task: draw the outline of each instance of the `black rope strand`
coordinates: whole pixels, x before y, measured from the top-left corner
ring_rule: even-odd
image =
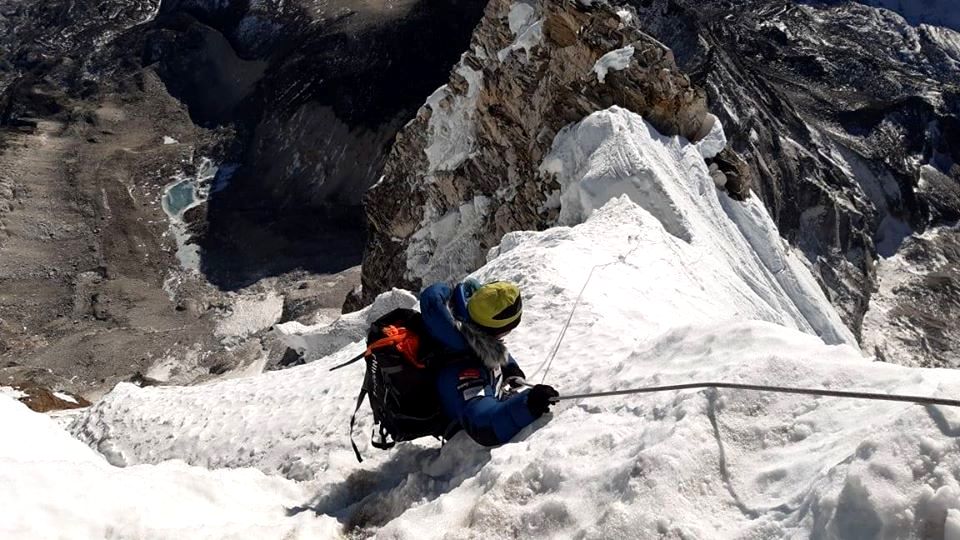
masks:
[[[600,397],[617,396],[702,388],[721,388],[808,395],[901,402],[929,405],[942,405],[956,407],[960,407],[960,400],[922,396],[834,390],[824,389],[785,387],[721,382],[699,382],[660,386],[568,395],[564,395],[549,399],[553,403],[570,400]]]

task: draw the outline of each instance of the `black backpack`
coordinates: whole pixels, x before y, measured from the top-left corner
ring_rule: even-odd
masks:
[[[398,308],[372,322],[366,341],[368,348],[356,357],[330,369],[333,371],[362,359],[366,359],[366,373],[350,423],[350,441],[358,460],[362,462],[362,458],[353,438],[355,416],[368,395],[375,425],[370,444],[379,449],[391,449],[397,442],[408,441],[426,436],[446,438],[454,425],[443,415],[436,385],[437,355],[431,353],[435,348],[425,330],[421,314],[411,309]]]

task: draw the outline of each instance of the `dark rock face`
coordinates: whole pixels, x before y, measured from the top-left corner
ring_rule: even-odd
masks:
[[[958,220],[960,175],[957,128],[960,117],[960,35],[944,28],[912,26],[894,13],[853,3],[768,1],[708,2],[654,0],[634,3],[643,28],[674,49],[679,65],[707,90],[712,111],[722,119],[732,148],[747,164],[756,189],[776,221],[783,236],[804,253],[850,327],[859,334],[875,281],[874,256],[893,254],[905,234]]]
[[[541,229],[555,224],[556,212],[543,209],[557,183],[537,170],[559,130],[593,112],[616,104],[641,114],[665,133],[697,140],[708,132],[715,120],[707,114],[705,95],[677,70],[672,53],[605,4],[588,9],[569,2],[545,1],[518,6],[505,0],[491,1],[469,47],[446,85],[431,96],[414,121],[398,135],[381,180],[367,195],[365,206],[370,227],[363,269],[362,295],[366,303],[393,286],[417,291],[425,282],[458,277],[482,265],[486,253],[508,231]],[[602,82],[592,68],[601,56],[626,46],[635,47],[627,70],[611,70]]]
[[[147,43],[145,64],[155,64],[173,94],[187,104],[195,121],[206,126],[227,125],[236,130],[238,143],[228,157],[239,165],[226,190],[218,191],[208,204],[204,235],[198,239],[204,251],[203,268],[209,279],[223,288],[236,288],[295,268],[332,273],[359,264],[363,239],[362,193],[377,180],[396,131],[411,118],[424,97],[444,80],[448,71],[466,45],[484,3],[478,0],[461,0],[443,3],[410,0],[387,7],[377,3],[329,2],[319,7],[310,2],[165,2]]]

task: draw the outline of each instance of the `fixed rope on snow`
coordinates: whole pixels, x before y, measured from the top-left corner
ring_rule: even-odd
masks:
[[[550,398],[551,403],[579,399],[639,394],[692,389],[714,389],[721,388],[832,397],[902,402],[926,405],[939,405],[960,407],[960,400],[923,396],[847,391],[811,388],[788,387],[722,382],[696,382],[678,384],[599,392],[575,394]],[[534,373],[533,378],[543,367],[544,371],[540,383],[544,382],[586,289],[596,270],[612,265],[626,262],[626,258],[640,246],[636,246],[613,261],[595,265],[591,269],[557,338],[550,350],[546,359]],[[530,387],[535,386],[525,381],[521,381],[522,385]]]
[[[925,396],[893,394],[885,394],[870,392],[846,391],[824,389],[774,386],[721,382],[697,382],[619,390],[566,395],[549,399],[553,403],[569,400],[660,392],[702,388],[722,388],[820,396],[887,401],[903,402],[927,405],[940,405],[960,407],[960,400]]]
[[[548,353],[547,357],[530,377],[533,378],[539,373],[540,369],[545,369],[541,378],[541,385],[545,380],[547,375],[557,354],[574,315],[581,301],[585,291],[594,274],[598,269],[621,263],[625,263],[627,258],[641,246],[637,245],[618,257],[617,260],[594,265],[591,269],[584,283],[558,336]],[[631,241],[635,238],[636,237],[631,237]]]

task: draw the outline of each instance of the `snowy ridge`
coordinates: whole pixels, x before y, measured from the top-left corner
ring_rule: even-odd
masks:
[[[698,302],[710,303],[712,298],[744,297],[737,305],[736,318],[775,322],[819,335],[829,343],[856,343],[802,263],[788,250],[756,195],[741,205],[717,190],[702,157],[719,152],[725,141],[720,124],[716,120],[710,134],[697,146],[677,137],[664,137],[637,115],[618,107],[595,113],[557,135],[551,154],[546,157],[540,170],[555,174],[561,186],[559,223],[579,223],[599,205],[623,193],[650,213],[670,236],[656,239],[655,247],[666,246],[680,256],[656,258],[674,265],[683,260],[682,280],[690,280],[686,286],[690,291],[728,285],[732,288],[719,295],[709,294]],[[641,260],[648,258],[646,245],[641,249]],[[655,237],[650,233],[639,236],[640,240]]]
[[[320,360],[288,370],[187,388],[121,385],[75,419],[68,430],[125,470],[99,465],[96,474],[75,485],[66,473],[56,481],[70,489],[137,472],[203,484],[195,467],[260,469],[206,472],[217,487],[227,475],[241,480],[223,487],[251,505],[225,511],[218,486],[207,502],[216,512],[241,511],[226,537],[252,521],[247,537],[279,537],[308,523],[321,537],[440,538],[744,538],[957,537],[960,526],[960,454],[955,450],[960,411],[903,404],[736,391],[690,391],[566,402],[502,447],[483,449],[460,433],[444,447],[425,439],[382,453],[367,446],[371,420],[365,408],[358,418],[356,440],[367,460],[357,465],[346,437],[347,424],[363,374],[361,363],[330,373],[328,367],[361,351],[359,340]],[[712,380],[950,396],[960,392],[960,372],[872,363],[847,343],[833,311],[804,269],[784,251],[759,203],[732,203],[715,189],[695,144],[659,135],[632,113],[616,109],[596,114],[559,135],[546,165],[561,180],[560,209],[570,226],[508,234],[476,277],[517,281],[524,292],[524,323],[507,338],[510,349],[535,383],[543,377],[565,394]],[[48,469],[21,465],[29,456],[8,449],[44,440],[25,430],[24,443],[0,439],[0,455],[13,460],[0,471],[25,487]],[[110,523],[129,535],[150,535],[163,525],[97,512],[77,517],[71,532]],[[149,494],[158,514],[179,510],[179,492],[153,488]],[[551,369],[543,364],[581,289],[584,293]],[[31,501],[51,519],[71,511],[70,501]],[[53,425],[38,415],[22,411],[24,426]],[[51,460],[67,452],[67,445],[47,445]],[[256,528],[280,516],[290,516],[275,529]],[[22,501],[0,499],[18,517]],[[31,521],[22,520],[14,531],[30,531]],[[142,520],[146,510],[121,506]],[[167,473],[172,466],[186,471],[181,477]]]

